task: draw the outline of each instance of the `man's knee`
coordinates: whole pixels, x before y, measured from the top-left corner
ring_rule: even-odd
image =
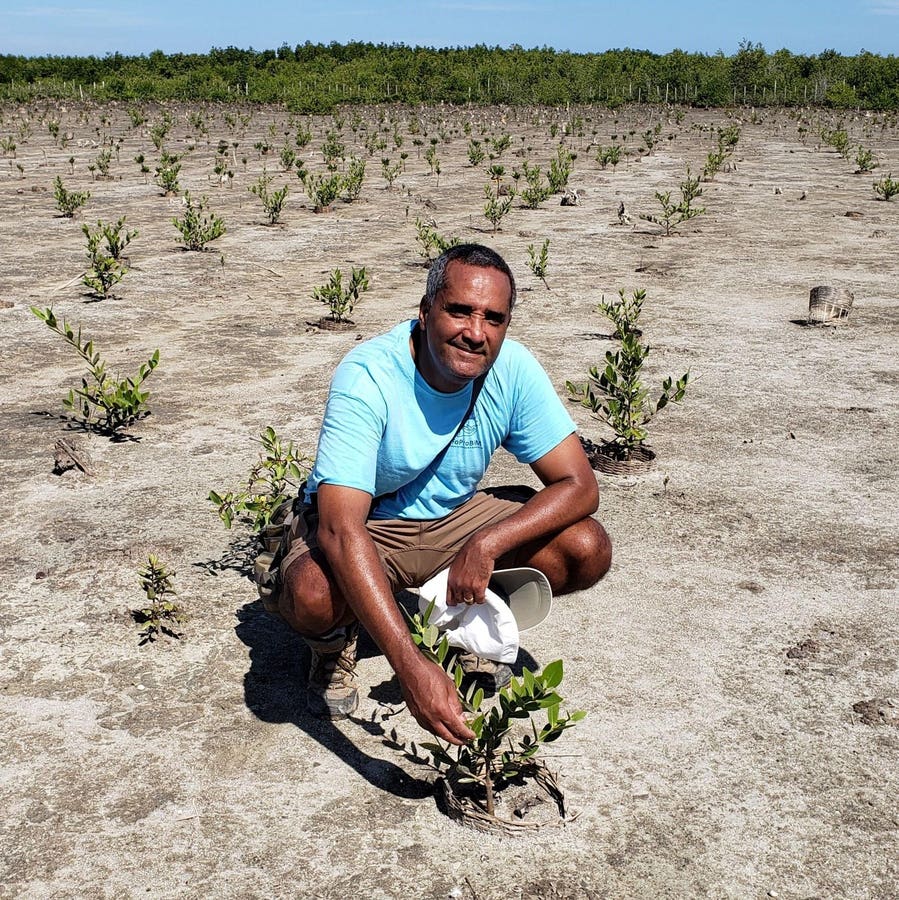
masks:
[[[610,538],[604,527],[593,518],[585,518],[568,529],[565,534],[565,550],[569,560],[569,590],[581,590],[596,584],[608,571],[611,565],[612,547]]]
[[[302,634],[313,635],[323,633],[338,624],[334,619],[339,618],[334,590],[330,580],[310,551],[292,561],[282,575],[283,580],[279,598],[279,613],[286,622]]]

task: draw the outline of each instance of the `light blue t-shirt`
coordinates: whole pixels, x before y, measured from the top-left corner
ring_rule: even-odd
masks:
[[[496,448],[502,446],[527,465],[541,458],[576,429],[540,364],[521,344],[506,338],[464,427],[453,437],[471,401],[471,384],[455,393],[442,393],[430,387],[416,369],[410,350],[410,334],[417,320],[411,320],[353,349],[338,366],[332,381],[320,435],[315,464],[307,485],[307,499],[323,482],[352,487],[381,498],[372,514],[373,518],[433,519],[443,517],[473,496]],[[452,437],[452,443],[435,468],[432,463]]]

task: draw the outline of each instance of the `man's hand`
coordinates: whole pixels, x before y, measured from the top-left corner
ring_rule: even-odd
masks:
[[[466,725],[454,683],[439,666],[427,659],[414,643],[391,591],[384,569],[365,524],[372,496],[354,489],[325,484],[319,487],[318,495],[320,516],[319,545],[326,558],[342,596],[387,658],[398,677],[409,710],[422,727],[442,739],[458,745],[474,738],[474,734]]]
[[[473,603],[481,604],[485,602],[487,586],[494,570],[495,558],[487,547],[483,533],[477,533],[466,541],[451,564],[447,580],[447,605],[453,606],[463,603],[469,605]]]
[[[471,740],[476,736],[468,727],[463,716],[463,710],[458,698],[454,682],[439,666],[420,654],[420,661],[416,661],[413,669],[398,676],[409,711],[421,726],[436,736],[453,744],[460,745]]]

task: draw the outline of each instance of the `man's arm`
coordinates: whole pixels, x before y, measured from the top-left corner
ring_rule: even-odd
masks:
[[[530,466],[545,486],[512,515],[498,523],[479,530],[464,545],[451,566],[448,581],[448,603],[452,605],[463,602],[484,602],[487,584],[493,572],[495,561],[504,554],[531,542],[559,532],[592,514],[598,508],[598,489],[595,476],[576,434],[571,434]]]
[[[396,673],[410,711],[422,727],[441,738],[455,744],[461,744],[475,737],[464,721],[454,683],[441,668],[428,660],[413,642],[393,595],[376,548],[365,526],[371,503],[371,495],[361,490],[326,483],[318,486],[319,525],[318,542],[343,597],[381,650]]]

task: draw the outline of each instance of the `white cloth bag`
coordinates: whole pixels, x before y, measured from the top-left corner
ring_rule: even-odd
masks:
[[[481,657],[508,664],[515,663],[519,650],[519,630],[515,618],[506,602],[488,587],[484,604],[461,604],[450,607],[446,601],[449,568],[434,576],[419,589],[419,610],[423,616],[432,601],[435,605],[429,622],[446,634],[449,644],[472,652]]]

